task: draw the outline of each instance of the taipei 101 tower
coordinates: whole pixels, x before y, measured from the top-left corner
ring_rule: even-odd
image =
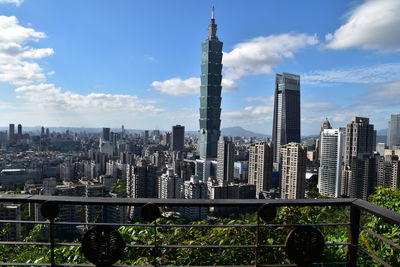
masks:
[[[214,12],[214,8],[212,8],[212,14],[210,23],[208,27],[208,37],[202,44],[201,84],[200,88],[201,92],[200,101],[200,127],[198,144],[198,151],[201,159],[217,159],[217,146],[220,135],[220,126],[221,122],[220,118],[221,112],[221,83],[222,77],[221,73],[222,69],[222,49],[223,43],[218,38],[216,34],[217,30],[217,26],[215,23]]]

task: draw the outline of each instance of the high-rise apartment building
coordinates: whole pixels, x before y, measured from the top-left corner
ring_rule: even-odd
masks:
[[[360,153],[354,158],[352,160],[351,166],[344,171],[345,179],[346,183],[344,187],[344,194],[351,197],[356,198],[367,200],[369,195],[373,193],[375,188],[377,184],[376,181],[377,179],[376,174],[377,160],[377,156],[369,153]]]
[[[168,199],[181,198],[181,192],[183,184],[183,179],[181,178],[176,174],[175,174],[173,169],[169,168],[166,173],[162,174],[160,178],[159,187],[159,197],[164,199]]]
[[[323,129],[320,136],[321,144],[319,175],[318,174],[319,190],[320,194],[331,197],[337,197],[341,195],[341,180],[343,159],[345,130],[343,129],[331,129]]]
[[[400,188],[400,161],[398,156],[396,155],[392,155],[389,157],[382,157],[384,156],[379,157],[379,159],[377,163],[377,186],[396,188]]]
[[[185,127],[180,125],[176,125],[172,127],[172,138],[171,149],[174,151],[182,151],[184,148],[184,141],[185,131]]]
[[[357,117],[353,117],[351,124],[347,124],[346,131],[345,154],[345,165],[351,166],[352,158],[356,158],[358,154],[365,153],[372,153],[375,148],[375,138],[374,125],[369,124],[369,118]]]
[[[200,102],[200,117],[199,121],[200,127],[199,133],[198,150],[201,159],[213,159],[217,158],[217,145],[220,134],[220,126],[221,122],[220,118],[221,114],[221,85],[222,77],[221,73],[222,69],[222,51],[223,43],[218,38],[216,34],[217,28],[214,17],[214,9],[208,29],[208,37],[202,44],[201,82],[200,91],[201,91]]]
[[[274,105],[273,130],[272,132],[273,148],[274,168],[277,169],[280,162],[280,147],[291,142],[300,142],[300,77],[301,76],[287,73],[276,74]]]
[[[376,168],[374,168],[375,157],[372,153],[376,146],[375,142],[376,140],[374,128],[374,125],[369,123],[369,118],[358,117],[354,117],[351,123],[347,124],[346,133],[344,167],[341,185],[341,193],[346,196],[366,199],[369,194],[373,192],[373,188],[376,184],[376,173],[375,175]]]
[[[162,135],[162,139],[161,144],[165,146],[170,146],[171,135],[172,134],[168,132],[164,132]]]
[[[111,139],[111,135],[110,128],[103,128],[102,133],[102,140],[105,141],[110,141]]]
[[[15,125],[13,124],[9,124],[8,139],[9,142],[13,142],[15,139]]]
[[[158,198],[158,188],[157,167],[149,165],[148,166],[144,160],[139,166],[129,166],[127,169],[127,197],[132,198]],[[131,219],[136,219],[140,218],[140,207],[130,207],[129,215]]]
[[[388,123],[388,127],[387,140],[388,148],[392,150],[393,146],[400,146],[400,114],[392,114],[389,122]]]
[[[234,178],[240,181],[241,182],[247,183],[248,181],[248,161],[237,161],[239,162],[234,162]]]
[[[289,143],[289,144],[281,146],[281,199],[295,199],[304,198],[305,194],[305,185],[306,163],[307,157],[306,150],[301,144],[297,143]]]
[[[20,124],[18,124],[17,128],[17,132],[20,137],[22,134],[22,125]]]
[[[253,184],[256,185],[256,197],[258,198],[260,193],[263,191],[267,191],[271,188],[272,178],[272,164],[273,160],[272,155],[272,144],[265,142],[257,143],[250,146],[249,151],[248,180],[249,184]]]
[[[95,222],[104,222],[105,213],[104,206],[90,205],[86,205],[85,208],[85,221],[86,223]],[[85,187],[85,197],[104,197],[106,192],[105,186],[104,185],[96,184],[86,184]]]
[[[184,182],[183,191],[183,198],[188,199],[208,199],[208,193],[207,184],[203,182],[201,178],[197,176],[191,176],[190,180]],[[208,207],[181,207],[180,209],[182,216],[188,220],[201,220],[206,218],[208,213]]]
[[[225,181],[229,183],[234,181],[234,145],[230,138],[222,136],[221,136],[218,142],[217,169],[217,180],[220,185]]]
[[[317,140],[316,143],[315,147],[316,153],[316,157],[319,161],[321,158],[321,146],[322,132],[326,129],[332,129],[332,127],[328,119],[329,118],[326,118],[321,127],[320,133],[320,137],[317,145]]]

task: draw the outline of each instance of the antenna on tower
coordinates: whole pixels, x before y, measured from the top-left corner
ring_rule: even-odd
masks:
[[[212,14],[211,19],[214,19],[214,6],[212,6]]]

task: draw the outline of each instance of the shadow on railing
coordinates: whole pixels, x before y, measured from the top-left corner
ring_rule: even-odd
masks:
[[[192,250],[236,250],[246,251],[251,261],[235,265],[248,266],[356,266],[360,253],[365,254],[378,263],[387,266],[391,265],[359,245],[360,230],[400,251],[400,246],[389,239],[361,226],[361,211],[374,215],[392,224],[400,225],[400,214],[359,199],[309,199],[287,200],[221,200],[153,199],[106,198],[97,198],[27,195],[2,195],[0,199],[4,203],[26,203],[40,205],[41,214],[47,221],[37,219],[33,221],[12,219],[0,220],[2,224],[48,225],[48,242],[28,241],[0,241],[0,246],[48,246],[50,250],[49,263],[0,262],[1,266],[94,266],[87,264],[74,264],[70,262],[56,262],[54,251],[56,247],[80,247],[81,251],[87,260],[97,266],[112,266],[123,256],[127,249],[146,249],[151,261],[146,263],[147,266],[158,266],[162,265],[159,261],[160,255],[170,253],[174,255],[172,251],[181,249]],[[160,207],[208,207],[219,208],[223,207],[240,208],[250,207],[258,210],[254,224],[169,224],[157,223],[156,219],[161,216]],[[163,229],[188,229],[220,228],[225,229],[234,228],[249,232],[248,239],[253,239],[253,242],[244,244],[226,244],[222,242],[215,244],[178,244],[164,244],[160,239]],[[82,207],[140,207],[142,218],[150,223],[103,223],[60,221],[54,219],[69,210],[64,207],[70,207],[76,205]],[[279,207],[335,207],[349,213],[349,221],[331,223],[273,223]],[[147,243],[139,244],[127,243],[117,229],[121,226],[142,228],[147,227],[152,229],[152,240]],[[56,226],[63,230],[67,227],[79,227],[85,233],[80,243],[74,242],[56,242]],[[336,226],[348,228],[348,237],[347,242],[326,242],[320,228]],[[330,262],[318,262],[326,247],[347,247],[345,260]],[[265,249],[283,249],[287,258],[287,264],[268,264],[264,262]],[[287,234],[284,242],[278,244],[269,241],[264,229],[274,229]],[[220,262],[216,259],[214,264],[206,265],[216,265]],[[114,265],[118,266],[134,266],[132,265]],[[191,265],[190,261],[184,265]]]

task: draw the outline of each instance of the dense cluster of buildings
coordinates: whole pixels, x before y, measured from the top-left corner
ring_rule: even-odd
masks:
[[[327,118],[323,123],[319,136],[302,141],[300,133],[300,76],[288,73],[276,74],[272,139],[265,138],[233,137],[221,136],[221,99],[222,43],[217,36],[217,27],[213,14],[208,30],[208,36],[202,44],[201,84],[199,132],[198,136],[185,134],[185,126],[173,125],[171,131],[147,130],[139,133],[126,130],[123,125],[121,129],[103,128],[101,133],[72,132],[58,133],[42,127],[39,132],[23,133],[21,125],[10,124],[7,132],[0,132],[0,185],[3,191],[20,190],[30,194],[95,197],[214,199],[240,199],[271,198],[294,199],[309,197],[308,192],[315,189],[319,194],[330,197],[346,196],[367,199],[376,186],[400,188],[400,115],[392,115],[389,124],[387,145],[376,141],[376,132],[368,118],[356,117],[344,127],[333,129]],[[64,205],[59,213],[62,220],[76,222],[125,222],[129,220],[140,220],[140,208],[89,206],[80,207]],[[188,220],[205,219],[211,210],[214,215],[221,216],[240,211],[234,208],[210,209],[203,207],[184,207],[172,210]],[[20,205],[5,204],[0,206],[0,218],[22,218]],[[37,205],[29,208],[29,215],[36,220],[41,220]],[[11,239],[18,239],[21,229],[13,228]],[[64,234],[77,230],[66,226]]]

